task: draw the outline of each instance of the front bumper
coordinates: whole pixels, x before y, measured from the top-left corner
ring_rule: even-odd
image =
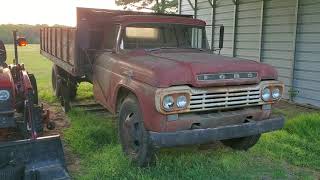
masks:
[[[284,124],[284,117],[275,117],[277,118],[272,118],[260,121],[252,121],[245,123],[225,126],[214,128],[201,129],[187,130],[172,132],[159,133],[157,132],[150,132],[150,137],[153,142],[154,146],[158,148],[167,147],[171,147],[185,145],[204,144],[219,140],[238,138],[250,136],[264,133],[276,130],[283,128]]]

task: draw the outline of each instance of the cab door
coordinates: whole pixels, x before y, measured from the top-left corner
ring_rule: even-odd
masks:
[[[119,31],[119,25],[114,25],[116,26],[105,27],[104,32],[103,38],[104,38],[101,48],[100,52],[97,52],[95,60],[93,64],[93,86],[94,96],[96,100],[110,111],[112,111],[113,103],[113,90],[116,83],[117,75],[116,77],[115,68],[118,63],[118,55],[115,53],[117,38]]]

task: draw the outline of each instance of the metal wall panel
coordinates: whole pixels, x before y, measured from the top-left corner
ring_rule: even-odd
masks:
[[[205,21],[207,25],[212,25],[213,21],[212,20],[212,7],[208,1],[209,0],[198,0],[197,7],[198,8],[197,13],[197,18]],[[207,26],[206,29],[206,33],[208,41],[208,47],[211,47],[212,33],[212,26]]]
[[[234,5],[232,0],[220,0],[216,2],[216,7],[215,12],[216,12],[214,21],[216,25],[223,25],[225,26],[224,47],[221,52],[222,55],[231,56],[232,56],[233,52],[233,37],[234,19],[234,15],[235,5]],[[218,48],[219,42],[219,26],[216,26],[214,32],[215,32],[214,39],[214,48]]]
[[[296,0],[265,0],[264,9],[265,7],[264,15],[262,41],[261,61],[269,64],[275,67],[278,71],[279,75],[279,79],[285,83],[285,98],[289,99],[289,95],[288,91],[293,88],[291,86],[292,80],[290,76],[292,69],[292,65],[294,58],[294,49],[293,40],[295,37],[295,31],[296,18],[295,14],[296,10]]]
[[[261,10],[263,1],[259,0],[241,0],[239,2],[237,16],[236,32],[235,39],[235,43],[234,56],[237,57],[247,59],[255,60],[259,61],[260,53],[260,48],[261,16]]]
[[[293,100],[298,103],[309,104],[320,106],[320,13],[320,0],[238,0],[238,5],[235,5],[232,0],[217,0],[214,10],[206,0],[198,0],[197,18],[205,20],[207,23],[222,24],[225,26],[224,48],[222,51],[222,55],[232,56],[264,62],[274,66],[278,71],[280,80],[284,82],[286,87],[285,98],[290,99],[293,90],[299,92]],[[181,13],[194,15],[194,11],[189,4],[188,0],[181,0]],[[219,26],[214,28],[213,42],[214,47],[218,47],[219,37]],[[207,28],[208,38],[210,39],[212,34],[211,29]],[[195,0],[189,0],[194,4]]]
[[[206,33],[208,41],[207,43],[209,48],[210,46],[211,48],[212,34],[212,26],[209,26],[213,24],[212,17],[212,11],[213,13],[212,7],[208,1],[209,0],[190,0],[191,4],[191,6],[188,0],[182,0],[181,3],[181,13],[183,14],[196,15],[198,19],[205,21],[208,26],[206,28]],[[197,9],[196,14],[193,9],[194,8],[197,7]],[[196,3],[197,1],[197,5]]]
[[[298,91],[297,96],[293,99],[297,102],[306,104],[310,104],[320,106],[320,0],[300,0],[297,32],[296,47],[295,61],[294,76],[294,90]]]
[[[189,4],[188,0],[181,0],[181,14],[192,15],[194,14],[194,12],[191,5]],[[192,4],[194,8],[194,2],[195,2],[194,0],[190,0],[190,1]]]

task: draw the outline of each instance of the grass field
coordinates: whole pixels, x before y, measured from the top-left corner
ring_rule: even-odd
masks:
[[[157,153],[157,162],[155,166],[143,169],[132,166],[123,155],[117,139],[115,120],[109,119],[92,114],[83,112],[78,108],[67,114],[72,126],[64,131],[64,140],[68,147],[80,160],[80,170],[72,173],[75,179],[85,179],[89,180],[98,179],[211,179],[320,179],[320,113],[318,112],[295,115],[288,120],[284,129],[273,133],[264,134],[258,144],[253,148],[246,152],[235,151],[225,147],[218,143],[205,147],[194,146],[169,149],[164,149]],[[35,73],[38,81],[40,96],[42,100],[52,104],[58,101],[52,96],[50,79],[51,73],[51,63],[39,54],[39,45],[31,45],[22,49],[20,55],[21,61],[25,63],[29,71]],[[91,97],[91,86],[87,84],[81,86],[79,91],[80,97],[85,98]],[[13,48],[8,46],[10,56]]]

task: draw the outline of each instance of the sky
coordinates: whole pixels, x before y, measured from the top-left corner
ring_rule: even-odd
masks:
[[[5,1],[1,3],[0,18],[0,24],[9,24],[7,23],[16,24],[47,24],[51,25],[58,24],[72,26],[76,26],[76,7],[85,7],[107,9],[122,9],[116,6],[114,0],[0,0],[0,1]]]

